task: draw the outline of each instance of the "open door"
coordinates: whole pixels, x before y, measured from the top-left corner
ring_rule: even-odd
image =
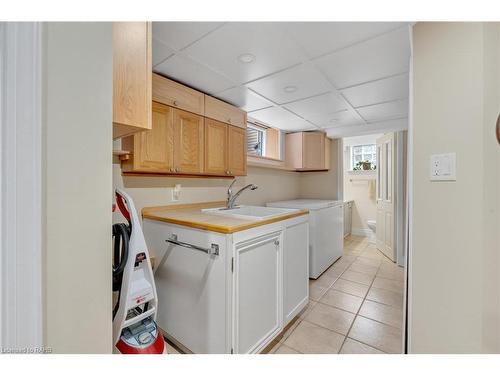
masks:
[[[377,195],[376,204],[377,208],[376,221],[376,247],[389,258],[395,262],[396,256],[394,241],[395,215],[394,193],[395,177],[395,157],[396,153],[395,146],[395,133],[388,133],[377,140]]]

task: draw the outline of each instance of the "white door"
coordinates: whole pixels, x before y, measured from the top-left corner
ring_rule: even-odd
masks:
[[[267,345],[282,328],[282,315],[281,266],[281,232],[237,244],[235,249],[233,282],[233,353],[240,354],[257,352]]]
[[[395,217],[394,212],[394,192],[395,170],[395,138],[394,133],[389,133],[378,139],[377,140],[377,198],[376,203],[377,207],[376,224],[376,247],[394,262],[396,258],[394,240]]]

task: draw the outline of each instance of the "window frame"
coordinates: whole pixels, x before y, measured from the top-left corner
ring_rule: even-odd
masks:
[[[260,149],[260,154],[256,153],[252,153],[248,152],[248,138],[247,141],[247,154],[256,157],[265,157],[266,136],[266,128],[263,127],[258,125],[251,122],[247,122],[247,127],[246,131],[248,132],[248,129],[252,129],[260,133],[261,134]]]
[[[376,167],[378,162],[377,157],[377,149],[376,144],[358,144],[356,145],[351,145],[350,158],[350,170],[353,171],[357,163],[361,161],[370,161]],[[372,152],[365,152],[365,148],[367,148],[370,147]],[[360,156],[362,158],[357,161],[355,159],[356,156]],[[369,160],[365,157],[368,155],[371,155],[371,160]],[[358,148],[360,151],[359,153],[355,153]]]

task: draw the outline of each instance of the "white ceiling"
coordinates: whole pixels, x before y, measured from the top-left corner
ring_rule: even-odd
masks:
[[[153,22],[153,70],[240,107],[248,112],[249,117],[269,125],[288,131],[319,129],[332,133],[348,133],[350,129],[379,131],[385,121],[389,123],[393,120],[405,121],[408,113],[408,77],[410,54],[408,25],[404,23],[354,22],[273,22],[269,23],[163,22]],[[255,58],[252,62],[240,62],[239,56],[250,54]]]

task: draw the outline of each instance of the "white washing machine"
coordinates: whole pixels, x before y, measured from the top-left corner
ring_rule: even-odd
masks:
[[[333,263],[342,256],[343,250],[343,201],[311,199],[298,199],[294,200],[273,202],[266,203],[268,207],[274,207],[306,209],[310,210],[309,221],[309,277],[313,279],[317,278]]]

